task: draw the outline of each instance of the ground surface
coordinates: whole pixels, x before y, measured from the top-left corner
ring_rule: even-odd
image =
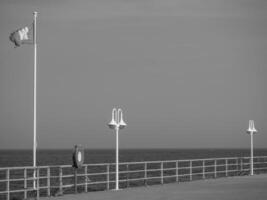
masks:
[[[131,188],[118,191],[93,192],[80,194],[76,195],[67,195],[59,197],[49,198],[55,200],[125,200],[218,200],[267,200],[267,175],[253,175],[255,176],[233,177],[214,179],[204,180],[189,182],[169,184],[144,187]],[[48,197],[43,199],[49,199]]]

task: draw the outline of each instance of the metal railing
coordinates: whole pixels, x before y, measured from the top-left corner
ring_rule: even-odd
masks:
[[[30,167],[14,167],[0,168],[0,199],[4,199],[9,200],[15,197],[25,198],[24,199],[36,197],[37,199],[41,196],[57,196],[65,194],[95,191],[110,190],[115,188],[115,163],[104,163],[100,164],[86,164],[75,172],[71,165]],[[233,176],[249,175],[250,169],[250,157],[230,157],[228,158],[216,158],[202,159],[180,160],[153,161],[139,162],[125,162],[119,164],[119,187],[122,188],[160,184],[198,180],[203,179]],[[254,157],[254,173],[267,173],[267,156],[262,156],[258,157]],[[78,176],[75,179],[75,174]]]

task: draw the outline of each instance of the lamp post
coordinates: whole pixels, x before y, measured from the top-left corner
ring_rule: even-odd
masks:
[[[126,127],[126,123],[123,120],[123,114],[122,109],[118,108],[120,109],[113,108],[112,113],[112,119],[108,125],[110,128],[115,130],[116,134],[116,183],[115,190],[119,190],[119,129],[124,129],[122,128]]]
[[[250,148],[251,153],[250,160],[250,175],[253,175],[254,174],[254,170],[253,168],[254,166],[253,161],[254,163],[253,152],[253,134],[258,132],[257,131],[255,128],[254,124],[254,120],[249,120],[249,128],[247,129],[247,133],[250,134],[251,140],[251,148],[250,146],[251,150]]]

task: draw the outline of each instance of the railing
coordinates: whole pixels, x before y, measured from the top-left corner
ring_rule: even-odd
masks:
[[[71,165],[51,166],[41,166],[36,168],[30,167],[18,167],[0,168],[0,199],[4,199],[9,200],[15,197],[26,199],[36,197],[37,199],[41,196],[56,196],[65,194],[106,190],[110,190],[115,188],[115,163],[106,163],[102,164],[86,164],[75,172]],[[140,186],[178,182],[190,181],[202,179],[215,178],[234,176],[248,175],[250,170],[250,157],[234,158],[218,158],[204,159],[182,160],[153,161],[147,162],[125,162],[119,164],[119,184],[120,188]],[[254,173],[267,173],[267,156],[254,157]],[[75,179],[75,174],[77,175]]]

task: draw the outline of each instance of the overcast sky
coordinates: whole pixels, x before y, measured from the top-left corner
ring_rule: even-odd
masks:
[[[250,119],[255,120],[255,125],[259,132],[254,138],[255,147],[267,148],[267,78],[267,1],[262,0],[77,0],[0,0],[0,148],[32,148],[33,127],[33,45],[27,45],[17,48],[9,41],[9,34],[16,29],[32,24],[34,11],[38,11],[37,28],[38,53],[37,102],[37,128],[38,148],[72,148],[74,144],[80,144],[87,148],[115,148],[115,134],[106,124],[110,121],[112,107],[121,107],[124,112],[125,122],[129,125],[120,132],[120,148],[248,148],[250,143],[250,138],[246,131]]]

